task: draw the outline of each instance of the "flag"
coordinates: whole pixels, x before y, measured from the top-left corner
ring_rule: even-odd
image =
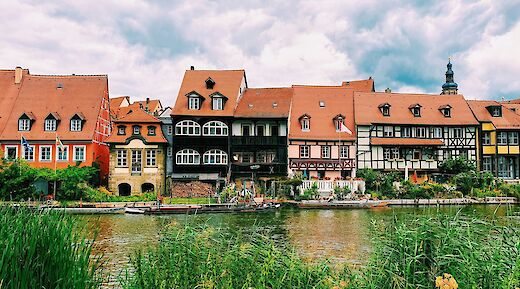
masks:
[[[56,144],[60,150],[63,150],[64,146],[60,139],[59,140],[58,136],[56,136]]]
[[[351,134],[352,134],[352,132],[342,121],[340,124],[340,132],[345,132]]]
[[[24,149],[24,151],[30,151],[28,152],[32,151],[32,149],[29,144],[27,140],[22,136],[21,139],[21,145]]]

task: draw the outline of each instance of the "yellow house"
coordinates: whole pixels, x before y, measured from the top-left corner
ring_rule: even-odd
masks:
[[[475,116],[480,121],[480,138],[479,142],[480,146],[480,170],[492,172],[495,176],[506,179],[518,179],[520,175],[519,167],[520,157],[519,135],[520,129],[520,115],[496,101],[480,100],[469,100],[468,102]]]

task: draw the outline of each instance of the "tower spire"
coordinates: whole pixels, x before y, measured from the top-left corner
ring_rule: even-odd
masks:
[[[447,70],[445,74],[446,78],[446,82],[442,86],[442,93],[440,94],[457,94],[458,92],[458,84],[454,82],[454,73],[452,69],[451,58],[451,57],[448,59]]]

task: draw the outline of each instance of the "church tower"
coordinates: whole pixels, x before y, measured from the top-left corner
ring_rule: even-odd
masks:
[[[446,76],[446,80],[445,84],[442,85],[442,93],[440,94],[447,94],[449,95],[458,93],[458,84],[454,82],[454,73],[452,69],[452,65],[450,59],[447,65],[447,70],[445,74]]]

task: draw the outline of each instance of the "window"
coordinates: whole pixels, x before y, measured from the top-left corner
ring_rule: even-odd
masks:
[[[69,158],[68,156],[69,154],[69,147],[67,146],[62,146],[62,148],[61,149],[58,145],[57,148],[58,153],[57,154],[58,158],[57,160],[61,162],[67,162]]]
[[[416,137],[419,138],[426,138],[426,128],[424,127],[417,127],[415,131],[416,131]]]
[[[18,158],[18,146],[6,146],[5,158],[10,160],[14,160],[14,159]]]
[[[200,125],[194,121],[190,120],[185,120],[176,124],[176,135],[200,135]]]
[[[50,162],[52,159],[52,147],[50,146],[40,146],[39,155],[39,160],[42,162]]]
[[[411,109],[412,113],[414,116],[415,117],[420,117],[420,107],[418,106],[413,107]]]
[[[440,127],[434,127],[433,129],[432,127],[432,132],[433,138],[443,138],[442,128]]]
[[[498,145],[507,145],[507,132],[498,132],[497,135],[497,139]]]
[[[215,84],[215,82],[211,77],[209,78],[205,81],[206,87],[206,89],[213,89]]]
[[[509,132],[509,145],[518,145],[518,132]]]
[[[212,109],[215,110],[223,110],[224,103],[224,99],[221,97],[213,97],[212,102]]]
[[[413,149],[413,159],[416,160],[421,160],[422,155],[422,151],[419,149]]]
[[[173,148],[169,146],[167,149],[167,156],[170,157],[173,155]]]
[[[324,158],[330,158],[330,146],[321,146],[321,157]]]
[[[271,128],[271,136],[279,136],[279,127],[276,125],[272,125]]]
[[[343,145],[339,147],[340,151],[340,158],[349,158],[349,146]]]
[[[483,171],[490,172],[494,171],[493,170],[492,157],[490,156],[484,156],[482,160],[483,162]]]
[[[412,127],[401,127],[401,137],[404,138],[410,138],[412,137],[411,128]]]
[[[341,130],[342,125],[344,122],[343,116],[342,116],[339,115],[334,118],[334,123],[336,131],[336,132],[340,132]]]
[[[491,113],[493,117],[500,117],[501,115],[501,107],[491,107]]]
[[[257,162],[260,163],[271,163],[275,160],[276,154],[276,152],[272,151],[261,151],[257,153]]]
[[[156,157],[157,151],[154,149],[150,149],[146,150],[146,166],[149,167],[154,167],[157,165],[156,162]]]
[[[192,149],[185,149],[178,151],[176,154],[176,163],[182,165],[196,165],[200,164],[200,154],[196,151]]]
[[[300,145],[300,158],[309,158],[310,156],[310,147],[307,145]]]
[[[71,119],[70,126],[70,130],[73,131],[77,132],[82,130],[82,120],[80,119]]]
[[[514,160],[512,157],[502,156],[498,156],[497,160],[498,172],[498,177],[509,179],[514,177]]]
[[[491,143],[491,133],[489,132],[483,132],[482,140],[482,144],[485,145],[490,145]]]
[[[118,135],[124,135],[126,134],[125,129],[126,131],[126,127],[124,126],[118,126]]]
[[[167,133],[168,135],[172,135],[173,133],[173,126],[172,125],[168,125],[167,128]]]
[[[140,133],[140,131],[141,127],[139,126],[133,126],[133,134],[135,135],[139,135]]]
[[[19,127],[18,130],[21,131],[30,131],[31,120],[26,118],[22,118],[24,119],[19,119],[18,123]]]
[[[254,161],[253,157],[253,153],[249,152],[244,152],[240,154],[242,164],[243,163],[253,163]]]
[[[84,146],[74,146],[73,150],[74,150],[73,160],[76,161],[85,161],[85,159],[86,151],[85,153],[86,147]]]
[[[216,149],[212,149],[204,153],[203,158],[204,164],[215,165],[227,165],[227,155],[224,151]]]
[[[451,117],[451,108],[447,107],[443,109],[442,108],[443,115],[446,117]]]
[[[189,97],[189,103],[188,108],[191,110],[199,110],[200,108],[200,98],[198,97]]]
[[[149,126],[148,129],[148,135],[152,136],[156,135],[156,128],[153,126]]]
[[[393,137],[394,135],[393,127],[391,126],[384,126],[383,130],[384,134],[383,133],[384,137]]]
[[[391,158],[391,149],[389,148],[383,148],[383,154],[384,160],[390,160]]]
[[[255,135],[259,136],[263,136],[265,135],[264,131],[265,133],[265,126],[263,125],[257,125],[256,130],[257,128],[257,134]]]
[[[242,136],[250,136],[251,134],[251,126],[248,124],[242,124]]]
[[[388,106],[383,106],[382,108],[382,112],[383,116],[389,116],[390,114],[390,107]]]
[[[137,174],[141,173],[142,169],[141,163],[142,161],[142,151],[140,150],[132,150],[131,161],[132,166],[131,168],[131,172],[135,174]]]
[[[227,136],[228,134],[228,128],[226,124],[220,121],[211,121],[204,124],[203,129],[203,135],[208,136]]]
[[[463,129],[461,128],[453,128],[453,138],[457,138],[458,139],[463,138]]]
[[[127,167],[127,150],[125,149],[118,149],[117,152],[117,166],[120,167]]]
[[[303,118],[301,122],[302,131],[309,131],[310,129],[310,119],[308,118]]]
[[[34,156],[35,146],[30,146],[29,149],[23,148],[22,147],[23,155],[23,159],[25,159],[27,161],[34,161]]]
[[[392,159],[400,159],[400,153],[399,148],[392,148],[391,151],[392,155],[391,156]]]
[[[324,108],[325,106],[325,102],[323,101],[319,101],[319,106],[320,108]]]
[[[45,121],[45,125],[44,130],[47,131],[56,131],[57,125],[57,121],[54,119],[46,119]]]

